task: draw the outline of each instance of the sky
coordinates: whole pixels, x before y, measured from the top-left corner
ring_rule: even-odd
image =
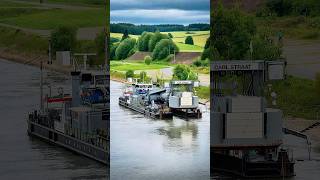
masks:
[[[121,22],[137,24],[183,24],[185,25],[193,23],[210,23],[210,0],[110,0],[111,8],[111,23],[116,23]]]

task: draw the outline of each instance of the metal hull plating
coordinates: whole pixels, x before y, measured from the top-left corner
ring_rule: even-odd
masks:
[[[153,112],[151,112],[143,108],[132,105],[128,103],[120,97],[119,100],[119,105],[127,108],[142,114],[149,117],[157,119],[169,119],[173,117],[173,114],[171,112],[161,113],[157,114]]]
[[[39,138],[55,145],[58,145],[65,148],[69,150],[85,156],[92,159],[104,164],[107,165],[109,164],[109,155],[108,151],[102,148],[93,145],[76,138],[67,135],[50,128],[49,128],[28,120],[28,134]],[[104,144],[105,148],[107,149],[108,144]]]

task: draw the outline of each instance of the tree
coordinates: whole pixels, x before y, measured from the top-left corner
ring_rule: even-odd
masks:
[[[110,52],[110,58],[111,60],[115,60],[116,58],[116,53],[115,55],[116,50],[118,47],[120,43],[115,43],[111,45]]]
[[[51,35],[51,44],[53,52],[60,51],[70,51],[75,47],[76,43],[76,35],[77,29],[73,27],[67,26],[61,26],[63,27],[59,27],[52,32]]]
[[[179,49],[174,42],[170,39],[163,39],[159,42],[157,43],[152,54],[154,60],[161,60],[165,58],[169,55],[179,51]]]
[[[163,39],[170,39],[168,35],[164,34],[162,34],[158,31],[156,32],[155,32],[153,36],[150,39],[148,46],[148,50],[151,52],[154,52],[152,51],[156,48],[155,47],[159,41],[160,42]]]
[[[120,43],[115,52],[115,55],[116,59],[121,60],[125,59],[130,55],[128,54],[133,51],[130,51],[135,47],[136,43],[136,40],[133,38],[128,38],[124,40]]]
[[[125,39],[129,38],[128,30],[126,29],[123,34],[121,41],[125,40]]]
[[[185,44],[194,45],[194,42],[192,36],[187,36],[185,40]]]
[[[169,38],[171,38],[172,40],[173,36],[171,33],[170,33],[168,33]]]
[[[149,42],[153,35],[153,33],[147,32],[143,32],[141,36],[139,37],[138,42],[138,47],[139,51],[149,51],[148,45],[149,47]]]
[[[178,65],[174,68],[174,72],[173,79],[180,80],[197,80],[198,78],[196,74],[192,71],[191,70],[188,66],[184,65]]]

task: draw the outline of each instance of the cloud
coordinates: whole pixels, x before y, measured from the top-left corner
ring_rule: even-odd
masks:
[[[111,6],[111,10],[119,10],[140,9],[175,9],[186,10],[205,11],[209,11],[210,9],[210,0],[110,0]]]
[[[115,10],[111,11],[111,22],[127,22],[137,24],[179,24],[202,23],[209,23],[209,17],[210,19],[209,11],[186,10],[174,9],[152,9],[154,10],[146,9],[130,9],[128,10]]]

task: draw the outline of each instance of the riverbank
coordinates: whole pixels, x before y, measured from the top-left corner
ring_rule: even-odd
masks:
[[[22,64],[29,65],[37,67],[40,67],[41,62],[43,62],[43,67],[46,69],[62,73],[67,74],[68,74],[72,71],[72,67],[71,66],[67,66],[61,67],[60,65],[52,64],[48,64],[48,57],[45,57],[47,56],[41,54],[37,56],[24,53],[15,52],[10,50],[2,49],[0,49],[0,58],[3,59],[7,59],[5,60],[16,62]]]

